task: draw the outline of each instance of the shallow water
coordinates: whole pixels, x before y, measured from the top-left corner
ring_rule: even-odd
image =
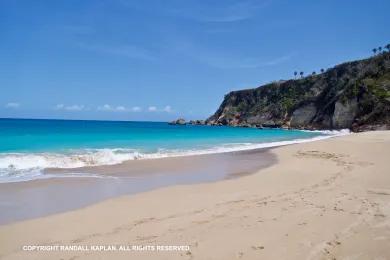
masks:
[[[237,128],[232,127],[198,126],[187,125],[187,126],[172,125],[162,122],[135,122],[101,121],[4,119],[0,119],[0,182],[13,182],[56,177],[56,175],[42,174],[48,168],[58,168],[62,169],[88,166],[111,165],[119,164],[128,160],[160,158],[187,155],[217,153],[265,147],[291,143],[300,140],[308,140],[314,138],[327,137],[326,133],[293,130]]]

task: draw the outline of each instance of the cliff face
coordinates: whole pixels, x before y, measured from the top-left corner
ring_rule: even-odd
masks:
[[[286,127],[309,129],[336,129],[349,128],[355,131],[381,129],[390,129],[390,53],[384,53],[368,59],[341,64],[323,73],[295,80],[281,81],[261,86],[257,88],[230,92],[225,97],[218,110],[207,120],[207,124],[218,125]]]

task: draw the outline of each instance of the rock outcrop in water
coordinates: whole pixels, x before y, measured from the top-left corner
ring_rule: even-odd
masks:
[[[210,125],[222,125],[268,127],[288,127],[302,129],[338,129],[349,128],[355,131],[382,129],[390,129],[390,53],[386,52],[367,59],[344,63],[334,67],[321,74],[308,76],[302,79],[282,81],[267,84],[254,89],[234,91],[226,95],[218,110],[205,122]]]
[[[205,120],[191,120],[190,119],[189,124],[194,125],[205,125]]]
[[[184,120],[186,119],[180,118],[176,120],[174,120],[172,121],[167,124],[174,125],[185,125],[188,123]]]
[[[191,120],[188,122],[184,119],[182,118],[178,118],[180,119],[174,120],[172,121],[167,124],[174,125],[184,125],[188,124],[193,125],[205,125],[206,123],[206,121],[204,120]]]

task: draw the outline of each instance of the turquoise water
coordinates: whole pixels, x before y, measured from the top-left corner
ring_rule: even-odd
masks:
[[[120,163],[126,160],[208,153],[222,152],[270,146],[299,139],[307,139],[324,136],[324,133],[292,130],[270,129],[260,129],[207,126],[181,126],[169,125],[163,122],[137,122],[58,120],[0,119],[0,181],[29,176],[40,176],[43,169],[50,167],[69,168]]]

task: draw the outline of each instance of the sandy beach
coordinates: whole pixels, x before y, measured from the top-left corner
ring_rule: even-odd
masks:
[[[380,131],[355,134],[307,143],[292,145],[270,149],[277,162],[250,175],[208,183],[178,185],[141,193],[109,199],[80,209],[0,226],[0,259],[7,259],[390,259],[390,131]],[[145,250],[119,251],[87,250],[71,251],[26,251],[30,245],[77,245],[82,246],[135,245],[144,246]],[[178,251],[162,250],[146,250],[147,246],[159,245],[188,246],[189,250]]]

